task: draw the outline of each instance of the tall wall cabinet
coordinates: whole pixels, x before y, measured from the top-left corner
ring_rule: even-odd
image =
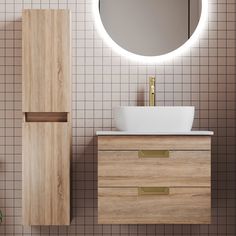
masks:
[[[71,103],[70,46],[70,12],[67,10],[24,10],[22,22],[23,26],[22,33],[22,58],[23,74],[22,78],[23,112],[23,123],[22,127],[23,131],[23,171],[23,197],[22,203],[23,211],[23,224],[28,225],[68,225],[70,222],[70,167],[71,145]]]

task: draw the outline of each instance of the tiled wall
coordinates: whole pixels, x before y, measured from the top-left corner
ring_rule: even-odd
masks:
[[[0,235],[131,235],[167,235],[219,235],[223,236],[236,234],[235,222],[236,218],[236,163],[235,159],[236,103],[235,97],[236,83],[235,69],[236,63],[235,32],[236,0],[209,0],[209,22],[196,44],[181,56],[174,58],[170,61],[155,65],[148,65],[132,63],[116,54],[104,44],[94,27],[91,8],[91,0],[0,0],[0,208],[5,215],[4,222],[0,226]],[[95,130],[111,130],[114,125],[112,121],[112,106],[147,104],[148,75],[157,75],[157,105],[194,105],[196,109],[196,116],[194,128],[204,130],[212,130],[216,133],[213,138],[212,173],[212,225],[97,225],[97,159]],[[73,144],[72,183],[73,204],[72,211],[73,219],[70,227],[21,227],[21,82],[21,13],[23,8],[68,8],[72,9],[73,71]]]

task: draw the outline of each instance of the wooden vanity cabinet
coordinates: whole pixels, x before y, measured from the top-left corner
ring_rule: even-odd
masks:
[[[211,136],[98,136],[98,223],[103,224],[209,224],[211,220]]]
[[[23,225],[70,225],[70,171],[71,149],[71,105],[70,46],[70,12],[67,10],[24,10],[22,21],[22,95],[23,99],[22,150],[22,197]]]

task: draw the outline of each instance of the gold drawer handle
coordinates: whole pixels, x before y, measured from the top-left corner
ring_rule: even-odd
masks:
[[[138,194],[141,195],[169,195],[169,188],[167,187],[139,187],[138,190]]]
[[[140,150],[138,153],[139,158],[169,158],[169,151],[167,150]]]

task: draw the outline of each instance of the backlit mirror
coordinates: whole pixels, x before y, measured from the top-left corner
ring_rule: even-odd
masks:
[[[147,57],[159,56],[170,53],[183,45],[190,39],[197,27],[201,17],[204,0],[98,0],[98,9],[100,16],[101,22],[108,36],[121,48],[130,53]]]

